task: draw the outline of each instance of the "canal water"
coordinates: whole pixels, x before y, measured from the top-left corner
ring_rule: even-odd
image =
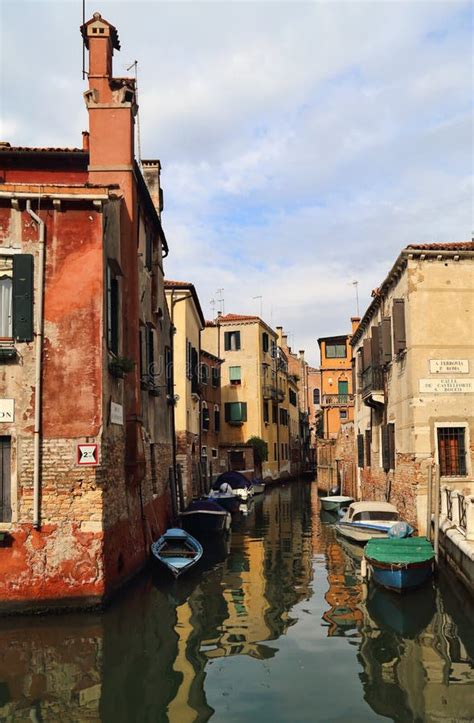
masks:
[[[401,720],[406,721],[470,721],[474,719],[474,615],[467,597],[447,574],[441,575],[436,588],[429,586],[404,598],[361,584],[357,551],[340,546],[331,523],[321,518],[316,488],[309,482],[296,482],[271,488],[237,522],[228,541],[210,546],[202,568],[175,582],[163,582],[163,576],[144,575],[103,614],[0,619],[0,721],[103,721],[107,723],[219,721],[286,722]]]

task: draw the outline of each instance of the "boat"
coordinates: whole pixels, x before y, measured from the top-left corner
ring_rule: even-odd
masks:
[[[252,483],[241,473],[237,471],[229,471],[221,474],[212,485],[212,491],[218,491],[232,493],[238,496],[244,501],[253,496]],[[211,496],[215,499],[214,495]]]
[[[253,492],[254,495],[263,494],[265,490],[265,484],[264,482],[257,479],[253,479],[251,483]]]
[[[182,527],[188,532],[199,537],[203,535],[224,533],[229,530],[231,522],[231,517],[230,512],[225,509],[214,499],[204,498],[192,502],[180,515]]]
[[[203,549],[201,545],[194,537],[184,530],[179,528],[170,528],[156,541],[151,546],[151,550],[154,557],[158,561],[172,573],[175,578],[179,577],[182,573],[188,570],[198,562],[201,558],[203,553]]]
[[[217,490],[211,490],[207,498],[219,504],[223,509],[232,514],[237,513],[239,509],[241,502],[241,498],[237,495],[232,492],[221,492]]]
[[[424,537],[415,537],[400,539],[387,537],[386,539],[374,539],[369,541],[365,549],[365,559],[370,577],[378,584],[387,589],[398,592],[405,592],[419,587],[432,578],[435,554],[432,544]]]
[[[320,497],[321,507],[326,511],[337,511],[344,507],[348,507],[355,499],[349,496],[339,495],[329,495],[331,496]]]
[[[353,542],[364,545],[370,540],[376,538],[386,538],[388,533],[393,526],[400,522],[399,514],[395,506],[387,502],[375,501],[363,501],[351,503],[339,521],[335,526],[337,533]],[[406,524],[406,534],[412,534],[413,528]]]

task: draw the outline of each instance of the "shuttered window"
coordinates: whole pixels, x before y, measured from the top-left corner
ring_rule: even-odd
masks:
[[[263,406],[263,418],[265,423],[268,423],[269,421],[269,405],[268,401],[264,401]]]
[[[381,427],[382,455],[382,466],[385,472],[395,469],[395,426],[392,422]]]
[[[380,366],[380,348],[381,344],[380,335],[380,329],[378,325],[371,327],[371,356],[372,364],[375,368]]]
[[[406,349],[405,313],[405,304],[404,299],[393,299],[393,308],[392,312],[393,318],[393,335],[394,353],[397,355]]]
[[[240,342],[240,331],[230,331],[228,332],[224,332],[224,347],[226,351],[233,351],[240,350],[241,347]]]
[[[6,276],[0,276],[0,339],[11,339],[13,336],[12,313],[12,277]]]
[[[390,362],[392,358],[392,351],[391,328],[391,320],[388,316],[382,319],[381,326],[381,363],[385,364]]]
[[[191,349],[191,389],[192,393],[198,393],[199,389],[199,363],[198,352],[193,346]]]
[[[269,337],[267,333],[263,333],[262,336],[262,344],[263,352],[268,352],[269,348]]]
[[[225,421],[229,423],[244,423],[247,419],[247,404],[244,402],[234,402],[230,403],[225,403]]]
[[[363,350],[362,354],[363,358],[363,370],[365,371],[371,367],[372,357],[372,347],[370,338],[366,338],[363,342]]]
[[[357,445],[358,467],[363,469],[364,465],[364,437],[362,434],[358,434],[357,437]]]
[[[214,431],[219,433],[220,429],[220,410],[218,405],[215,405],[214,410]]]
[[[220,384],[220,368],[216,366],[211,368],[212,381],[212,385],[214,388],[218,388]]]
[[[202,413],[202,430],[205,431],[209,431],[210,423],[210,419],[209,410],[206,404],[204,403],[203,402],[202,410],[201,415]]]
[[[237,385],[241,383],[241,367],[239,366],[230,366],[229,369],[229,380],[231,384]]]
[[[371,429],[367,429],[365,432],[365,450],[366,466],[369,467],[371,466],[371,449],[372,433]]]
[[[172,356],[172,352],[170,347],[165,347],[165,373],[167,394],[171,396],[173,393],[173,373]]]
[[[33,340],[33,281],[34,263],[32,254],[19,254],[13,256],[12,311],[12,325],[13,337],[21,342],[29,342]]]
[[[119,284],[117,279],[113,275],[112,270],[108,264],[106,271],[106,287],[107,309],[107,345],[109,350],[114,354],[118,355],[119,351]]]
[[[315,405],[319,405],[320,403],[320,390],[317,388],[316,387],[313,391],[313,402]]]
[[[11,502],[11,436],[1,436],[0,439],[0,522],[11,522],[12,517]]]

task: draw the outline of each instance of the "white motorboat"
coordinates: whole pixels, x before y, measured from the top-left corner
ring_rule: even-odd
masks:
[[[400,521],[400,517],[396,507],[390,503],[377,501],[352,502],[341,519],[335,526],[336,531],[341,535],[351,541],[360,544],[364,544],[371,539],[378,538],[385,538],[392,527]]]
[[[329,511],[337,511],[344,507],[348,507],[350,503],[354,501],[353,497],[341,495],[332,495],[328,496],[319,498],[321,503],[322,509]]]

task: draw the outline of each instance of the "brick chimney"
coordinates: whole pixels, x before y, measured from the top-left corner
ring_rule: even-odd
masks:
[[[356,316],[355,317],[351,317],[351,325],[352,329],[351,331],[352,335],[354,334],[360,322],[360,317]]]
[[[161,187],[161,177],[160,179],[161,166],[160,162],[157,158],[156,160],[142,160],[142,172],[152,200],[159,217],[161,217],[161,213],[163,209],[163,195]]]
[[[90,150],[89,171],[93,176],[92,182],[106,182],[109,180],[95,175],[103,172],[132,170],[134,159],[134,119],[137,109],[135,94],[135,78],[112,78],[112,60],[114,50],[121,50],[117,29],[96,12],[91,19],[80,28],[85,45],[89,52],[89,89],[83,94],[89,114],[89,144]]]

